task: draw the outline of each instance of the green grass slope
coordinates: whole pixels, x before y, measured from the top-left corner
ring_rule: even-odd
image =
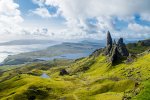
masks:
[[[130,53],[138,54],[144,52],[146,50],[150,49],[150,39],[148,39],[146,40],[139,41],[136,43],[129,43],[126,45]]]
[[[100,55],[96,57],[92,56],[85,58],[80,59],[71,64],[55,64],[51,65],[43,64],[36,64],[26,65],[23,67],[7,71],[3,73],[0,77],[0,99],[3,100],[123,100],[121,99],[128,100],[132,99],[135,100],[149,100],[150,98],[149,93],[150,95],[150,79],[149,81],[150,75],[150,52],[145,52],[140,56],[134,59],[133,62],[127,63],[124,61],[121,63],[113,66],[107,61],[107,57],[100,54]],[[59,74],[60,70],[65,68],[69,73],[69,75],[60,76]],[[46,73],[50,78],[41,78],[42,73]],[[46,65],[46,69],[44,69],[45,67]]]

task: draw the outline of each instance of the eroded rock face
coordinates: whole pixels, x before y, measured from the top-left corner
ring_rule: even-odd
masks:
[[[107,37],[107,45],[105,49],[105,55],[109,56],[109,58],[112,64],[115,64],[113,63],[117,62],[123,58],[127,58],[129,55],[129,53],[124,42],[123,43],[123,38],[120,38],[117,43],[116,43],[115,39],[113,44],[112,40],[111,35],[109,31],[108,30]]]
[[[120,38],[117,43],[119,45],[123,45],[124,43],[123,42],[123,38]]]
[[[114,39],[113,45],[116,45],[116,40]]]
[[[114,46],[110,60],[113,64],[114,63],[121,59],[121,56],[119,52],[118,51],[117,46],[118,45]]]
[[[112,40],[110,32],[108,30],[107,37],[107,47],[106,45],[105,55],[108,55],[110,52],[112,48]]]
[[[108,45],[112,46],[112,40],[110,32],[108,30],[107,37],[107,47]]]
[[[120,38],[119,41],[118,39],[117,48],[119,52],[121,55],[126,57],[129,56],[129,53],[126,47],[126,46],[123,41],[123,38]]]
[[[109,55],[111,51],[112,47],[111,45],[108,45],[105,50],[105,55]]]

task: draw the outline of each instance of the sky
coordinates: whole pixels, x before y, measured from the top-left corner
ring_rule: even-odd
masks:
[[[150,5],[150,0],[0,0],[0,32],[1,36],[0,38],[0,42],[4,41],[22,39],[45,39],[61,41],[74,41],[88,39],[93,39],[104,40],[106,36],[107,31],[109,30],[113,37],[116,38],[122,37],[126,39],[146,39],[150,38],[150,8],[149,3]]]

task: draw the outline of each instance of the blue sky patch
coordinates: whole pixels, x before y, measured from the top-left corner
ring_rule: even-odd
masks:
[[[150,26],[150,22],[148,21],[142,20],[140,15],[138,14],[136,14],[134,18],[135,22],[138,24],[145,26]]]
[[[129,23],[123,20],[120,20],[116,17],[115,16],[113,23],[114,28],[119,31],[124,30],[122,29],[127,28],[128,24]]]
[[[26,14],[30,11],[28,10],[33,10],[39,7],[38,5],[33,3],[32,0],[14,0],[18,5],[19,3],[19,8],[21,11],[23,16],[24,15]]]
[[[45,6],[48,10],[51,15],[53,15],[57,13],[58,9],[58,7],[56,6],[51,5],[49,6]]]

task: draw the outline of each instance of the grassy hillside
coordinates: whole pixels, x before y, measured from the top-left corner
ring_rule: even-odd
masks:
[[[125,61],[117,65],[113,66],[107,61],[107,57],[100,54],[98,57],[92,56],[85,58],[79,59],[74,62],[66,63],[68,61],[63,61],[58,63],[48,64],[30,64],[23,67],[3,72],[0,78],[0,99],[3,100],[123,100],[121,99],[128,100],[132,99],[135,100],[148,100],[150,99],[149,95],[150,91],[150,79],[149,81],[150,75],[150,52],[145,52],[140,56],[136,58],[130,63]],[[60,76],[59,74],[61,69],[66,69],[69,73],[69,75]],[[42,73],[46,73],[50,78],[41,78]]]
[[[130,53],[138,54],[144,52],[144,51],[149,49],[150,47],[150,39],[146,40],[139,41],[136,43],[131,43],[127,44],[127,47]]]

